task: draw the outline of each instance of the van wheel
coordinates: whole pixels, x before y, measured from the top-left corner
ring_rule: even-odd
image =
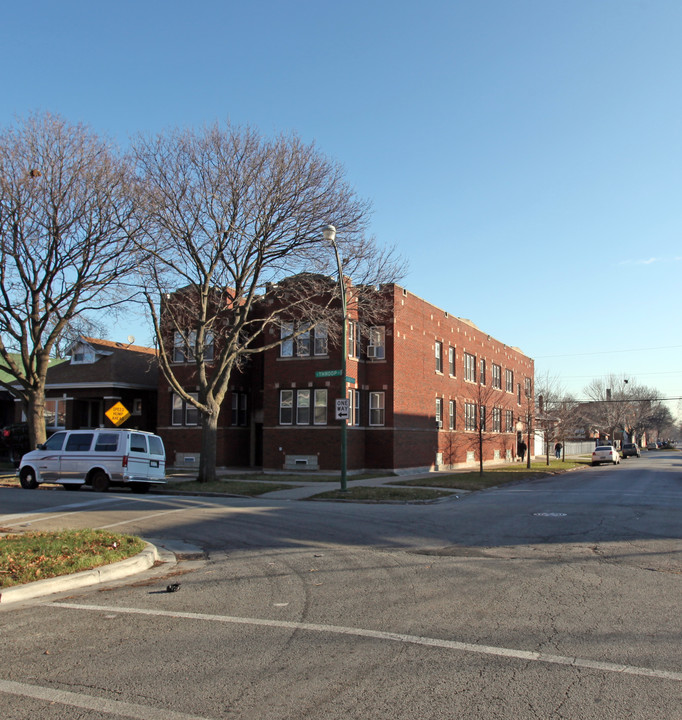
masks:
[[[108,476],[103,471],[98,471],[93,475],[91,480],[91,484],[93,491],[98,492],[105,492],[108,490],[110,483]]]
[[[142,494],[148,493],[150,489],[150,483],[138,482],[135,483],[131,483],[131,489],[133,493]]]
[[[21,469],[20,476],[20,483],[23,489],[34,489],[38,487],[33,468],[27,466]]]

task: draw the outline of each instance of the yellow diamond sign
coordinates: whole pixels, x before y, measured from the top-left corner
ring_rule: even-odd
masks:
[[[105,414],[110,421],[116,426],[120,425],[128,419],[131,415],[129,412],[121,402],[118,402],[107,410]]]

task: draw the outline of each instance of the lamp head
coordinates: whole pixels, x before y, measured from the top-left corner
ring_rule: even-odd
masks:
[[[323,236],[325,240],[331,243],[335,241],[336,232],[336,228],[332,225],[327,225],[323,231]]]

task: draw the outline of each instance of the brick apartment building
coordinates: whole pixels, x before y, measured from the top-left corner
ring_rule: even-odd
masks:
[[[518,350],[492,338],[469,321],[452,316],[395,284],[380,287],[389,301],[385,320],[360,334],[361,319],[349,312],[347,371],[347,391],[350,407],[347,436],[348,469],[422,469],[447,468],[478,462],[480,451],[478,421],[483,419],[483,462],[510,460],[517,456],[517,444],[526,431],[525,418],[534,401],[534,361]],[[332,343],[324,326],[318,326],[278,347],[253,356],[252,363],[234,375],[219,420],[217,466],[258,466],[274,470],[293,468],[338,470],[340,466],[340,421],[335,419],[335,402],[341,395],[342,378],[329,375],[341,368],[341,348]],[[158,430],[166,444],[169,464],[197,464],[200,447],[200,419],[196,410],[175,394],[160,376]],[[173,347],[176,374],[186,372],[186,388],[191,388],[194,370],[186,349]],[[279,329],[283,337],[290,335],[292,326]]]

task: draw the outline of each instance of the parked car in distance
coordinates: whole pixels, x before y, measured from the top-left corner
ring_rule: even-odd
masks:
[[[613,463],[614,465],[620,463],[620,455],[617,449],[612,446],[597,446],[592,453],[592,460],[591,464],[594,466],[603,463]]]
[[[651,442],[647,444],[647,450],[655,450],[657,449],[657,445],[655,442]]]
[[[44,482],[62,484],[65,489],[77,489],[89,484],[95,492],[105,492],[111,485],[126,486],[139,493],[147,492],[152,484],[165,484],[165,451],[162,440],[159,436],[146,432],[124,429],[97,428],[89,430],[57,431],[45,442],[23,456],[19,468],[20,485],[25,489],[34,489]]]
[[[634,457],[640,457],[640,450],[638,446],[634,443],[624,443],[622,449],[622,456],[625,458],[633,456]]]

